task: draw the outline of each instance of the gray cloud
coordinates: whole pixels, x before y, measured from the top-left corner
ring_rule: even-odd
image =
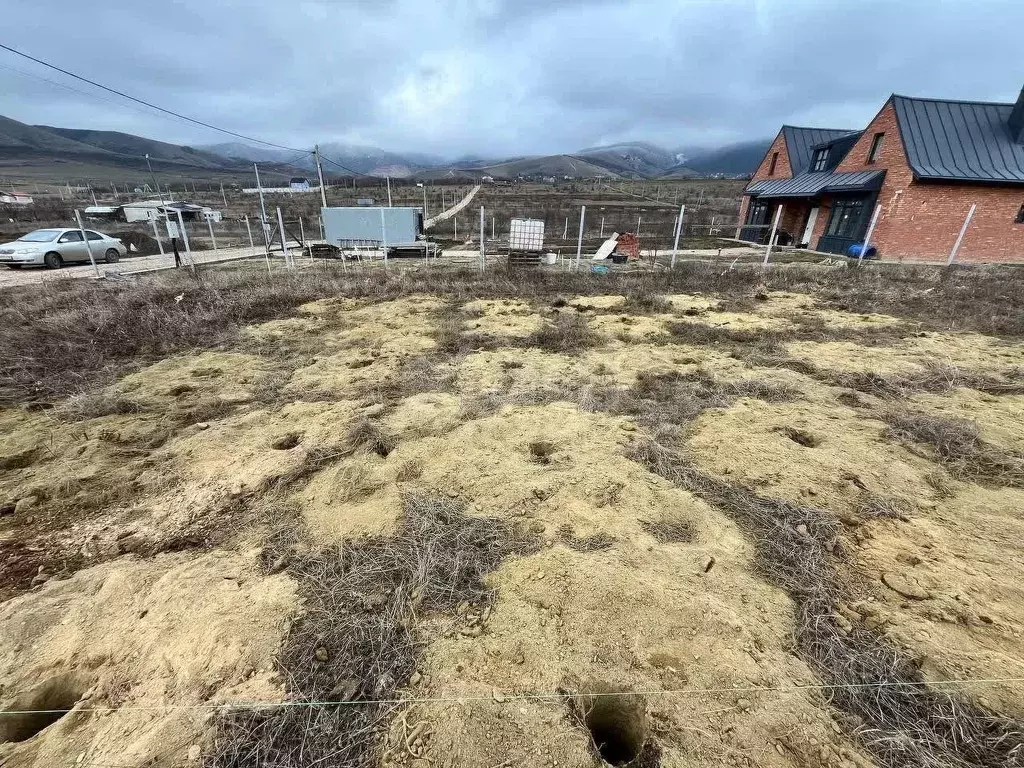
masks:
[[[561,151],[620,140],[647,139],[670,146],[708,145],[771,136],[782,122],[841,127],[863,126],[891,92],[954,98],[1012,101],[1023,82],[1017,47],[1024,9],[1019,0],[994,0],[971,4],[949,0],[866,0],[846,4],[804,0],[308,0],[297,2],[203,2],[145,3],[117,0],[87,5],[72,0],[38,0],[6,9],[4,41],[81,74],[176,111],[240,132],[290,146],[337,141],[446,154],[519,154]],[[228,140],[219,134],[157,115],[0,51],[0,113],[26,122],[126,131],[175,142],[198,144]],[[10,66],[90,93],[84,95],[11,71]]]

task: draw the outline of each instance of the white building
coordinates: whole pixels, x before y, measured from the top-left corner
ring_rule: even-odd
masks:
[[[293,191],[309,191],[311,187],[309,180],[303,177],[294,177],[290,179],[289,188]]]
[[[151,221],[160,218],[163,213],[162,209],[166,206],[173,206],[178,204],[171,201],[157,200],[150,200],[130,203],[126,203],[123,207],[125,222]]]

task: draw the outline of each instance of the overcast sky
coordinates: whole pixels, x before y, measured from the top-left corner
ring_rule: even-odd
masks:
[[[774,135],[781,123],[843,128],[863,127],[891,92],[945,98],[1014,101],[1024,81],[1021,51],[1024,5],[1020,0],[855,0],[394,0],[174,0],[166,3],[140,0],[13,0],[4,3],[0,41],[117,89],[214,124],[288,146],[307,147],[314,142],[340,141],[453,156],[560,152],[625,140],[649,140],[668,147],[716,145]],[[30,123],[124,131],[178,143],[205,144],[233,139],[147,111],[0,50],[0,114]],[[63,83],[89,96],[32,78],[22,72]]]

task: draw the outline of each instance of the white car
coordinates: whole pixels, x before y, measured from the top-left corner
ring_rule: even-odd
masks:
[[[89,262],[89,252],[83,239],[81,230],[73,228],[35,230],[12,242],[0,244],[0,263],[14,270],[29,265],[44,265],[49,268],[60,268],[64,263]],[[104,234],[84,229],[94,260],[115,263],[127,253],[127,248],[121,241]]]

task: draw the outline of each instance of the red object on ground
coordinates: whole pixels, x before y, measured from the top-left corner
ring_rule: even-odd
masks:
[[[618,236],[616,248],[616,252],[627,254],[629,260],[638,260],[640,257],[640,247],[639,238],[635,235],[627,233],[623,233]]]

